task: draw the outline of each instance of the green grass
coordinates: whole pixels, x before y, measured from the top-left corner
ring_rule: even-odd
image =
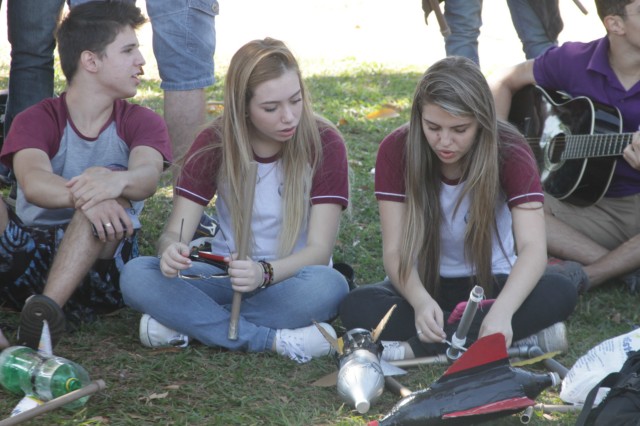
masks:
[[[335,370],[335,362],[328,357],[300,365],[272,353],[256,354],[232,353],[220,349],[194,345],[185,350],[149,350],[140,345],[137,336],[139,314],[129,309],[123,309],[64,337],[57,349],[57,354],[82,364],[94,379],[104,379],[108,388],[94,395],[81,411],[73,414],[59,409],[26,424],[134,425],[361,425],[386,413],[400,398],[387,390],[366,415],[360,415],[342,402],[334,387],[322,388],[310,386],[313,381]],[[316,110],[335,123],[339,123],[348,145],[351,174],[351,209],[344,216],[333,260],[347,262],[355,268],[357,284],[363,285],[382,279],[381,244],[377,207],[373,193],[373,170],[377,145],[388,132],[407,120],[414,87],[423,70],[411,69],[388,69],[376,64],[346,60],[334,63],[303,64]],[[618,285],[611,285],[582,297],[575,313],[568,323],[570,351],[556,358],[569,368],[576,359],[600,341],[628,331],[639,322],[636,297],[631,297]],[[148,201],[142,219],[141,249],[144,254],[154,254],[153,247],[171,207],[171,178],[165,175],[156,195]],[[426,387],[444,371],[444,366],[412,368],[398,380],[413,390]],[[156,80],[143,84],[135,101],[161,112],[163,95]],[[576,415],[535,413],[530,425],[570,425],[575,423]],[[0,418],[6,417],[20,398],[0,390]],[[18,313],[0,311],[0,324],[8,328],[9,339],[13,337],[18,321]],[[391,106],[399,113],[398,117],[374,120],[367,119],[366,115],[384,106]],[[538,402],[559,404],[558,389],[550,389],[542,394]],[[209,100],[222,100],[222,86],[219,82],[208,91]],[[512,416],[493,424],[520,424],[518,416]],[[223,69],[217,80],[223,81]],[[64,85],[58,80],[58,90]]]

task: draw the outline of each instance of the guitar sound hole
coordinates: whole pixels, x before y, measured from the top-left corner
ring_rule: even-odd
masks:
[[[550,147],[548,151],[548,156],[552,164],[553,163],[558,163],[562,161],[562,155],[566,147],[566,140],[563,134],[554,137],[551,142]]]

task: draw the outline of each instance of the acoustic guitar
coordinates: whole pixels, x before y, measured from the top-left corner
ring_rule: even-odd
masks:
[[[633,133],[622,133],[622,117],[617,108],[595,102],[583,96],[573,98],[563,92],[548,92],[538,86],[531,85],[522,89],[514,95],[508,120],[520,130],[530,143],[539,166],[544,190],[553,196],[579,206],[586,206],[596,203],[606,193],[612,178],[617,160],[626,146],[631,143]]]

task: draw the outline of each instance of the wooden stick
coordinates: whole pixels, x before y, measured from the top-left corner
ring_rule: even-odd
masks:
[[[447,37],[452,33],[446,21],[440,8],[439,1],[437,0],[429,0],[430,5],[432,9],[436,16],[440,29],[441,33],[443,37]]]
[[[412,393],[412,391],[403,385],[398,381],[394,378],[390,376],[385,376],[385,384],[388,389],[402,397],[406,397]]]
[[[588,14],[588,10],[584,7],[580,1],[581,0],[573,0],[576,5],[584,15],[586,15]]]
[[[53,399],[40,405],[9,418],[0,421],[0,426],[10,426],[18,424],[55,409],[84,397],[90,395],[106,388],[106,384],[103,380],[99,379],[79,389]]]
[[[238,251],[238,255],[237,259],[244,260],[250,253],[249,247],[250,243],[249,239],[250,235],[252,214],[258,166],[257,162],[253,161],[249,164],[248,174],[246,178],[247,183],[243,196],[243,210],[246,214],[240,234],[240,240],[237,247]],[[242,298],[242,293],[235,291],[233,297],[228,333],[228,339],[233,340],[238,340],[238,323],[240,314],[240,310]]]

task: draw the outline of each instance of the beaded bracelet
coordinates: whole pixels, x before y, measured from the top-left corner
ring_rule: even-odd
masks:
[[[263,272],[263,282],[260,288],[266,288],[270,286],[273,282],[273,268],[271,264],[270,263],[263,260],[259,260],[258,263],[262,266]]]

